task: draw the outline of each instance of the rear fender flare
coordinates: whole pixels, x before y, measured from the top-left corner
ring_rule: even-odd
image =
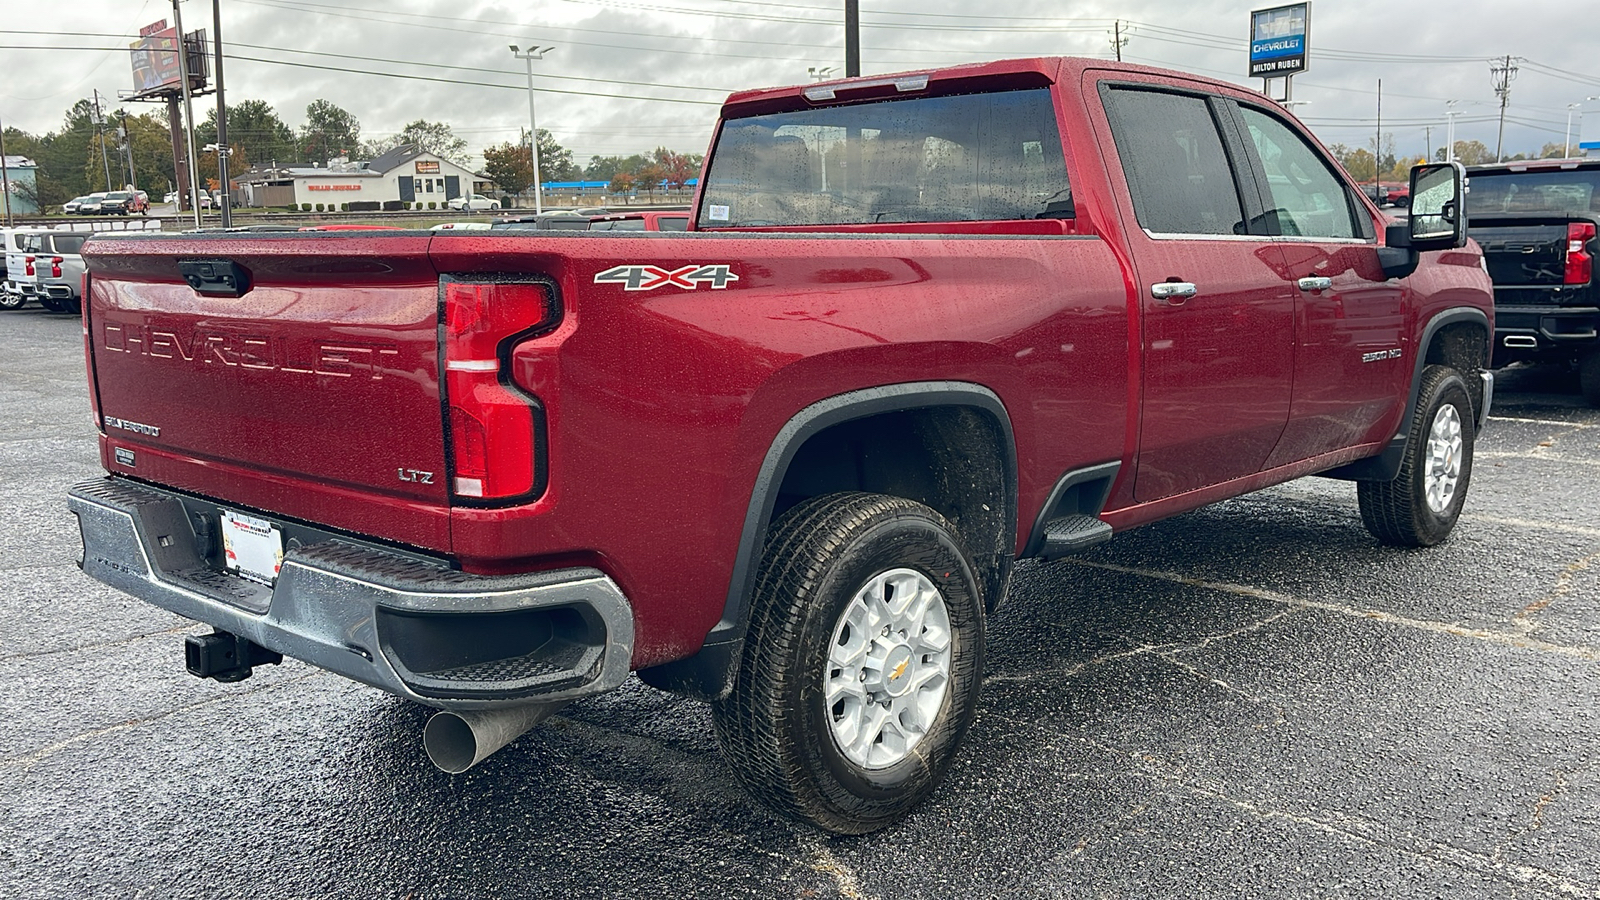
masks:
[[[639,671],[642,678],[656,687],[706,699],[726,695],[736,674],[746,628],[748,602],[779,489],[793,459],[810,438],[837,424],[881,414],[923,408],[957,406],[972,407],[994,419],[1005,443],[1003,450],[1006,520],[1012,524],[1008,554],[1016,539],[1018,481],[1015,437],[1008,412],[998,395],[988,388],[968,382],[936,381],[907,383],[868,388],[820,400],[799,411],[776,433],[763,459],[751,491],[722,615],[695,656]]]

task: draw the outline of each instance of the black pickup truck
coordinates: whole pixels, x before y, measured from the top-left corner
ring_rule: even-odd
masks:
[[[1493,365],[1500,366],[1521,360],[1576,366],[1584,395],[1591,405],[1600,406],[1600,287],[1594,283],[1594,258],[1600,250],[1600,160],[1552,159],[1469,167],[1469,235],[1480,244],[1494,286],[1496,314]]]

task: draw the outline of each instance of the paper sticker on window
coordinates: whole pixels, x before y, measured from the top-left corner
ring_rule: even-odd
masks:
[[[726,205],[709,205],[708,218],[713,221],[728,221],[730,217],[730,208]]]

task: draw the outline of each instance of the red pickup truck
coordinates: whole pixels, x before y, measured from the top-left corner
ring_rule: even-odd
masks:
[[[834,832],[867,832],[898,819],[938,785],[974,713],[984,662],[985,618],[1002,600],[1017,559],[1062,557],[1133,527],[1310,473],[1356,480],[1363,522],[1385,544],[1434,545],[1450,533],[1468,490],[1474,437],[1490,406],[1491,285],[1465,235],[1459,166],[1419,167],[1406,221],[1390,224],[1291,115],[1248,90],[1190,75],[1092,60],[1049,57],[733,94],[725,103],[687,234],[504,231],[96,236],[87,244],[86,349],[105,477],[72,489],[88,575],[216,629],[186,641],[188,669],[226,682],[287,655],[438,708],[424,741],[440,767],[461,772],[567,701],[616,688],[632,670],[652,685],[707,700],[732,771],[765,801]]]

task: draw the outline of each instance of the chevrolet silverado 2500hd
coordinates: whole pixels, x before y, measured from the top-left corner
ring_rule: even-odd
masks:
[[[613,689],[634,669],[650,684],[707,700],[732,772],[770,804],[836,832],[869,832],[901,817],[941,781],[978,703],[986,627],[1019,558],[1059,558],[1138,525],[1311,473],[1356,480],[1363,522],[1385,544],[1428,546],[1448,536],[1468,492],[1474,436],[1490,405],[1491,285],[1464,233],[1459,166],[1419,167],[1407,221],[1391,225],[1289,113],[1249,91],[1189,74],[1054,57],[738,93],[725,102],[687,235],[505,231],[97,236],[87,245],[86,352],[106,477],[73,488],[87,574],[217,630],[186,642],[190,671],[232,681],[285,654],[437,708],[423,739],[440,767],[461,772],[566,701]]]

